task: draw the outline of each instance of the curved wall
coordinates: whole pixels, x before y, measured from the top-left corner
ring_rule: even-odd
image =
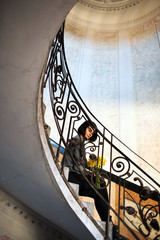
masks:
[[[46,144],[46,148],[44,152],[41,140],[39,130],[41,124],[41,137],[45,135],[41,114],[37,115],[37,110],[41,110],[41,94],[38,95],[41,75],[48,53],[50,45],[62,24],[67,14],[76,2],[76,0],[58,0],[60,1],[50,0],[44,1],[40,0],[16,1],[7,0],[1,1],[0,14],[0,30],[1,34],[0,41],[0,72],[1,76],[0,99],[0,127],[1,131],[0,146],[0,188],[10,195],[16,202],[21,203],[25,206],[41,216],[44,221],[49,221],[54,228],[64,233],[70,239],[94,239],[94,237],[79,218],[69,205],[60,188],[60,186],[69,191],[55,166],[46,138],[43,138]],[[27,239],[24,232],[20,231],[17,238],[18,229],[8,221],[6,221],[7,218],[12,219],[14,224],[16,220],[10,211],[11,214],[5,213],[6,219],[3,214],[0,214],[0,229],[5,226],[5,230],[12,239]],[[39,239],[39,233],[33,230],[32,239]],[[77,210],[88,220],[86,214],[77,206]],[[0,211],[3,210],[3,204],[1,204]],[[50,154],[50,158],[47,158],[47,154]],[[21,222],[25,225],[26,220]],[[91,230],[96,228],[93,226]]]
[[[66,55],[73,80],[80,94],[93,114],[111,131],[132,149],[160,171],[158,164],[159,157],[158,153],[160,138],[160,129],[159,125],[160,111],[160,48],[160,5],[159,1],[152,1],[151,5],[149,1],[142,1],[134,7],[136,7],[130,16],[131,9],[127,9],[120,12],[111,14],[106,13],[106,18],[102,17],[104,13],[98,9],[92,8],[78,2],[67,17],[65,32],[65,41]],[[121,21],[113,23],[113,15],[117,14],[117,18]],[[153,170],[154,175],[159,182],[159,174]],[[149,168],[143,162],[142,167]],[[106,22],[107,18],[111,20]]]

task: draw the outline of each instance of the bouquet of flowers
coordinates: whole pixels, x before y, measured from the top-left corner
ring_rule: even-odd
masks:
[[[106,164],[106,159],[103,158],[103,161],[101,155],[100,157],[96,157],[96,155],[94,154],[90,154],[89,161],[88,159],[87,165],[88,167],[93,168],[101,168],[101,166]]]
[[[88,159],[87,165],[88,167],[92,169],[92,170],[95,174],[95,184],[98,188],[102,187],[100,185],[100,170],[103,164],[104,166],[106,162],[106,159],[103,158],[102,160],[102,157],[96,157],[96,155],[94,154],[90,154],[89,161]]]

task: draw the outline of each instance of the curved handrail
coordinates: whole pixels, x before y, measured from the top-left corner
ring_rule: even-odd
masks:
[[[68,140],[73,137],[77,130],[76,130],[80,123],[86,119],[94,121],[98,126],[98,138],[95,144],[87,143],[86,147],[88,155],[93,152],[102,159],[109,155],[109,159],[108,168],[109,170],[107,187],[109,192],[109,198],[111,202],[111,173],[116,174],[119,178],[119,184],[117,188],[118,193],[117,202],[117,212],[110,204],[109,207],[111,212],[113,213],[115,220],[119,227],[121,222],[125,226],[126,226],[133,236],[138,240],[139,238],[132,229],[131,227],[126,224],[126,218],[134,227],[134,229],[138,230],[146,240],[146,235],[149,236],[151,232],[151,227],[153,228],[149,222],[149,219],[156,221],[156,217],[151,210],[147,211],[147,215],[144,214],[144,209],[148,209],[148,203],[142,207],[142,201],[146,201],[150,199],[152,195],[157,195],[158,203],[153,206],[154,210],[158,208],[160,204],[159,188],[160,184],[158,183],[134,162],[136,159],[132,159],[127,155],[133,155],[132,157],[140,158],[150,166],[147,162],[136,154],[116,137],[95,118],[83,101],[78,92],[72,80],[66,60],[64,48],[64,25],[59,31],[52,45],[46,68],[46,70],[43,82],[43,88],[49,83],[50,98],[57,129],[59,133],[59,140],[56,161],[58,161],[60,152],[60,147],[64,146],[66,150],[70,155],[75,164],[77,164],[70,151],[68,148]],[[140,189],[138,203],[125,188],[125,181],[131,181],[138,185]],[[138,227],[129,220],[127,214],[134,216],[138,212],[137,217],[141,220]],[[135,208],[133,207],[127,208],[126,205],[131,203],[136,202]],[[147,235],[141,228],[142,224],[148,232]],[[130,198],[129,203],[126,203],[127,193]],[[99,193],[96,188],[92,185],[98,195]],[[121,191],[122,183],[123,181],[123,194]],[[83,172],[79,169],[81,173],[85,178]],[[101,196],[104,201],[108,204],[102,196]],[[117,141],[117,146],[115,142],[115,141]],[[101,169],[102,167],[102,161],[101,163]]]
[[[139,186],[138,186],[133,183],[132,183],[125,181],[126,187],[126,189],[128,189],[135,192],[135,193],[139,193],[140,190],[138,189],[140,189]],[[51,145],[57,148],[59,148],[59,147],[58,143],[51,138],[49,136],[49,140],[51,144]],[[118,177],[113,174],[111,174],[111,178],[113,182],[117,183],[119,181],[119,177]],[[60,149],[60,154],[64,155],[65,151],[65,148],[61,146]],[[104,179],[108,174],[108,172],[107,171],[103,169],[104,175]],[[158,200],[157,196],[153,196],[153,199],[152,196],[151,197],[152,199],[157,201],[158,201]],[[123,185],[123,182],[122,183]]]

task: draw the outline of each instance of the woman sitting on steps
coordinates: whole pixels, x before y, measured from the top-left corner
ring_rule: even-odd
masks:
[[[99,215],[102,221],[108,221],[108,206],[103,200],[94,190],[87,182],[81,173],[82,172],[83,172],[91,184],[91,172],[86,170],[87,166],[87,162],[85,148],[85,141],[92,142],[94,142],[97,138],[97,128],[95,124],[93,122],[89,121],[85,121],[78,129],[78,133],[75,137],[70,140],[68,147],[70,154],[66,151],[63,158],[62,162],[65,166],[69,167],[69,177],[68,181],[74,183],[79,184],[79,195],[81,196],[85,196],[90,197],[94,199],[96,208]],[[107,202],[108,202],[108,195],[106,187],[102,188],[96,189]],[[78,168],[72,159],[72,156],[78,165]],[[104,186],[104,182],[101,186],[102,187]]]

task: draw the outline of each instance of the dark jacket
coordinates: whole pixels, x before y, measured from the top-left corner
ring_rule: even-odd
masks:
[[[73,158],[77,163],[81,171],[84,171],[82,172],[86,173],[85,169],[87,166],[87,162],[85,150],[84,141],[78,134],[77,136],[76,136],[70,140],[68,145],[69,153],[68,153],[66,149],[63,159],[63,161],[65,166],[69,167],[70,171],[71,171],[75,172],[80,173],[79,170],[76,165],[72,159],[73,156]],[[70,155],[71,153],[71,157]]]

